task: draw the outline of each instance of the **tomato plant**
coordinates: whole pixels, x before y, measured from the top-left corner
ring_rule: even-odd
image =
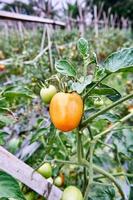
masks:
[[[103,80],[108,78],[112,73],[116,73],[127,70],[132,71],[133,60],[130,56],[133,51],[132,49],[124,49],[111,55],[104,62],[101,67],[97,60],[96,54],[93,54],[92,61],[89,50],[89,46],[87,42],[84,38],[80,38],[77,45],[78,49],[83,60],[83,66],[82,75],[77,72],[73,64],[69,61],[65,60],[61,60],[55,63],[55,67],[56,71],[62,75],[66,81],[64,85],[63,79],[58,78],[60,85],[60,91],[52,99],[50,103],[50,114],[51,120],[55,127],[56,128],[63,132],[72,131],[74,128],[77,136],[77,161],[72,161],[70,160],[66,161],[60,160],[56,163],[76,164],[84,167],[84,179],[87,179],[86,170],[88,169],[89,180],[87,182],[87,187],[84,182],[84,199],[87,200],[92,186],[94,181],[94,172],[102,173],[101,174],[112,181],[118,189],[119,192],[123,199],[127,199],[126,195],[120,185],[115,179],[112,175],[93,163],[95,146],[101,138],[103,139],[112,129],[129,119],[133,114],[129,113],[126,117],[123,117],[120,121],[115,123],[106,129],[101,132],[97,133],[93,135],[92,130],[91,124],[94,119],[103,114],[123,102],[131,98],[133,95],[132,93],[125,97],[121,98],[121,94],[115,89],[108,86],[102,83]],[[102,99],[98,96],[105,95],[105,97],[112,101],[112,104],[90,115],[86,114],[88,109],[89,109],[87,104],[91,95],[95,107],[105,106]],[[83,199],[82,193],[72,185],[64,190],[62,198],[63,200],[72,199]],[[84,145],[82,142],[82,138],[84,133],[84,129],[88,129],[89,135],[90,133],[90,138],[88,142],[89,146],[86,156],[84,156]],[[90,63],[94,63],[95,67],[95,72],[92,76],[87,74],[88,72],[88,67]],[[129,55],[130,62],[122,58],[126,55]],[[61,186],[61,179],[57,178],[57,185]],[[96,81],[92,79],[94,75],[95,75],[98,80]],[[114,199],[114,190],[112,190],[111,194]],[[121,57],[121,63],[117,62]],[[99,182],[95,182],[96,186],[100,183]],[[126,69],[124,68],[126,63]]]
[[[55,62],[55,66],[49,70],[43,66],[48,62],[49,56],[45,56],[38,62],[33,63],[36,67],[32,70],[28,65],[23,69],[15,71],[14,68],[8,70],[14,74],[11,78],[12,84],[4,83],[8,76],[6,70],[1,72],[3,84],[0,90],[0,128],[0,143],[5,145],[9,150],[35,168],[39,165],[38,172],[47,179],[47,181],[53,184],[53,179],[51,176],[55,177],[54,184],[64,190],[62,198],[64,200],[75,199],[73,200],[89,199],[102,200],[100,199],[117,200],[122,199],[126,200],[131,195],[121,186],[125,184],[129,192],[132,179],[132,163],[131,159],[132,153],[132,99],[133,95],[132,90],[132,81],[127,82],[127,78],[131,80],[132,76],[130,73],[133,69],[133,48],[125,48],[113,53],[103,61],[96,59],[101,56],[98,49],[98,55],[92,51],[92,47],[84,38],[80,38],[77,43],[77,48],[75,43],[67,47],[65,45],[59,49],[64,58],[68,57],[73,60],[61,59]],[[20,142],[12,141],[12,135],[16,133],[19,138]],[[20,191],[16,185],[17,189],[10,187],[9,191],[20,194]],[[24,70],[27,77],[33,78],[29,80],[21,77],[19,77]],[[52,53],[54,53],[55,59],[61,56],[59,51],[58,57],[52,49]],[[3,174],[0,182],[7,180]],[[59,174],[65,174],[65,182]],[[103,52],[102,59],[106,57],[107,52]],[[16,110],[15,116],[11,109]],[[28,74],[29,67],[32,73]],[[77,33],[73,36],[77,39]],[[40,103],[39,93],[42,99]],[[45,106],[42,102],[49,105]],[[3,192],[3,186],[0,192]],[[5,197],[9,195],[4,193]],[[68,34],[63,37],[67,38]],[[40,84],[42,89],[40,90]],[[63,132],[69,132],[69,134]]]

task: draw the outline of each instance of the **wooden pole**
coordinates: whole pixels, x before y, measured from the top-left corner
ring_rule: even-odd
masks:
[[[32,177],[32,174],[34,170],[34,169],[29,166],[17,158],[2,147],[0,145],[0,169],[4,171],[12,176],[29,187],[30,188],[42,196],[43,196],[48,200],[60,200],[62,195],[62,191],[53,185],[49,182],[43,177],[39,174],[40,173],[35,172]]]
[[[65,27],[67,25],[63,22],[57,21],[55,21],[51,19],[34,16],[32,16],[21,14],[16,13],[5,11],[0,11],[0,18],[15,20],[26,21],[30,22],[43,23],[56,25]]]

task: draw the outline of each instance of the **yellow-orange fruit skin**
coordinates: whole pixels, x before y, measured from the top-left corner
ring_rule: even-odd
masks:
[[[70,93],[57,92],[59,93],[55,94],[50,103],[50,114],[51,120],[56,128],[64,132],[70,131],[74,129],[79,125],[83,112],[83,101],[81,97],[76,92]]]

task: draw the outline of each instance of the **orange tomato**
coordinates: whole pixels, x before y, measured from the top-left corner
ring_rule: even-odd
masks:
[[[50,103],[50,114],[51,120],[56,128],[62,131],[70,131],[74,129],[79,125],[83,112],[83,101],[81,97],[75,92],[71,93],[66,93],[60,92],[56,94],[55,94],[52,99]]]

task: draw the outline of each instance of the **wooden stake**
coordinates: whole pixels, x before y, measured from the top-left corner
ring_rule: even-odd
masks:
[[[62,195],[62,191],[53,185],[49,182],[43,177],[39,174],[40,173],[35,172],[32,177],[32,173],[35,170],[17,158],[2,147],[0,145],[0,169],[4,171],[12,176],[29,187],[30,188],[42,196],[43,196],[48,200],[60,200]]]
[[[51,19],[44,18],[35,16],[31,16],[22,14],[15,13],[6,11],[0,11],[0,17],[5,19],[9,19],[13,20],[14,18],[14,20],[27,21],[32,22],[43,23],[56,25],[65,27],[67,25],[63,22],[57,21],[55,21]]]

